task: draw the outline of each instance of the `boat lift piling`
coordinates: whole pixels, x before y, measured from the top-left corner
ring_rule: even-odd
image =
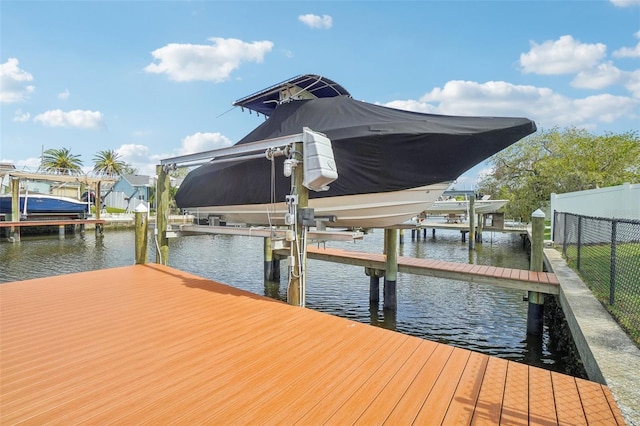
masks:
[[[164,265],[168,265],[169,243],[167,235],[168,223],[170,182],[168,172],[171,166],[165,165],[158,165],[156,168],[157,178],[156,201],[156,226],[154,229],[154,234],[156,259],[155,263]]]
[[[475,196],[473,196],[469,198],[469,239],[468,246],[470,251],[475,250],[476,234],[476,230],[475,221],[476,217],[475,210]]]
[[[146,264],[148,259],[147,249],[148,239],[148,215],[147,217],[148,209],[141,203],[135,208],[135,264]]]
[[[531,252],[530,267],[530,271],[543,272],[543,262],[544,256],[543,252],[544,246],[545,214],[539,209],[532,213]],[[539,292],[529,291],[528,296],[527,329],[527,334],[534,335],[541,335],[543,331],[544,294]]]
[[[395,311],[397,308],[397,301],[396,288],[398,268],[398,229],[393,228],[391,229],[384,229],[384,240],[386,259],[386,270],[384,276],[384,297],[383,306],[385,310],[391,310]]]
[[[264,281],[280,281],[280,259],[275,256],[273,252],[273,239],[270,237],[264,237],[263,241],[264,247]]]
[[[19,204],[20,198],[20,194],[19,190],[20,184],[20,179],[17,177],[11,177],[12,204],[12,210],[11,221],[16,222],[20,221],[20,208]],[[20,227],[11,227],[9,232],[12,237],[14,242],[20,242]]]

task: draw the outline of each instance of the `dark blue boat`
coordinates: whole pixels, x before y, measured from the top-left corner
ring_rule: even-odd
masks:
[[[31,194],[20,194],[20,212],[22,217],[30,218],[55,217],[86,218],[89,211],[89,203],[67,197],[35,193]],[[12,212],[12,198],[11,194],[2,194],[0,197],[0,214],[10,215]]]

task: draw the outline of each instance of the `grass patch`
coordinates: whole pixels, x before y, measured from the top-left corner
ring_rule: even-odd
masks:
[[[569,266],[577,272],[596,297],[612,315],[640,348],[640,261],[640,244],[636,243],[616,244],[614,268],[614,274],[612,274],[611,247],[609,244],[581,246],[579,254],[577,246],[568,246],[566,250],[566,259]],[[613,292],[613,304],[609,303]],[[611,283],[612,275],[614,279],[613,289]],[[578,269],[578,254],[580,263]]]

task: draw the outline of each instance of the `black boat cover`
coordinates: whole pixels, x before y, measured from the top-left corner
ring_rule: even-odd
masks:
[[[443,116],[399,110],[355,100],[347,96],[298,100],[282,104],[274,110],[268,119],[236,144],[240,144],[302,133],[304,127],[323,133],[331,140],[339,178],[331,184],[329,191],[308,193],[313,198],[395,191],[455,180],[465,171],[526,136],[536,131],[536,124],[527,118]],[[190,172],[181,185],[175,197],[179,208],[269,203],[271,199],[271,162],[265,158],[226,163],[206,164]],[[276,159],[276,182],[275,201],[282,202],[290,191],[291,183],[283,174],[283,156]]]

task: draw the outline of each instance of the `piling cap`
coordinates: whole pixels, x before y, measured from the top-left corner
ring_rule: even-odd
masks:
[[[137,213],[147,213],[148,211],[147,207],[142,203],[140,203],[135,209],[134,211]]]
[[[532,217],[535,218],[543,218],[545,217],[545,213],[540,209],[538,209],[532,213]]]

